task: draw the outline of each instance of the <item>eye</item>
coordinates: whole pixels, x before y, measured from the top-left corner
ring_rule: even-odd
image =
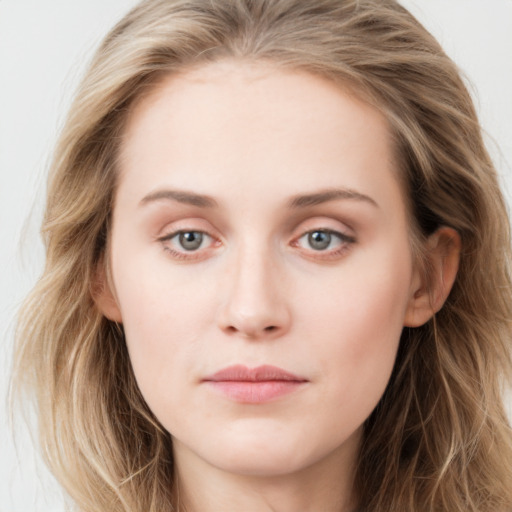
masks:
[[[344,234],[336,231],[325,229],[317,229],[304,233],[296,242],[297,246],[303,249],[312,250],[316,252],[324,252],[337,253],[342,250],[355,241],[353,237]]]
[[[215,244],[215,240],[205,232],[196,230],[180,230],[169,234],[159,239],[164,246],[164,249],[177,259],[196,257],[203,253],[203,250],[211,247]]]
[[[180,232],[175,235],[171,240],[177,239],[175,241],[178,245],[186,251],[194,251],[198,249],[202,246],[203,242],[206,238],[204,233],[197,231],[190,231],[188,232]]]
[[[327,249],[331,244],[333,240],[333,236],[330,232],[322,231],[315,231],[309,233],[305,235],[308,244],[312,249],[321,251]]]

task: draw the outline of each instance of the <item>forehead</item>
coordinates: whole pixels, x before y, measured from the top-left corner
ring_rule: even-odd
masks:
[[[290,194],[303,192],[304,188],[326,188],[342,185],[348,187],[378,189],[380,181],[389,179],[396,169],[393,146],[387,121],[379,111],[361,100],[348,90],[326,79],[301,71],[282,70],[271,63],[235,61],[231,60],[213,63],[166,77],[134,105],[129,116],[121,152],[120,181],[132,181],[134,189],[171,184],[175,187],[222,195],[220,184],[228,183],[231,190],[269,195],[269,181],[273,190],[282,190]]]

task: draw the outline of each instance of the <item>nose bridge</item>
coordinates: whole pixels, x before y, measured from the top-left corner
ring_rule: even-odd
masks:
[[[244,243],[235,251],[229,263],[231,267],[228,272],[227,294],[221,317],[221,328],[249,337],[274,336],[287,330],[290,318],[282,277],[272,250],[263,244],[249,243]]]
[[[274,298],[274,294],[272,290],[274,284],[272,268],[274,264],[271,257],[267,251],[263,251],[253,246],[247,246],[240,249],[240,253],[236,260],[233,279],[233,298],[240,301],[240,305],[245,304],[249,310],[264,308],[266,304]]]

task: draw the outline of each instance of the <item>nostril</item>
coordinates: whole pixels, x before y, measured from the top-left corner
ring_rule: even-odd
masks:
[[[276,329],[276,326],[268,326],[263,329],[267,332],[268,332],[272,331]]]

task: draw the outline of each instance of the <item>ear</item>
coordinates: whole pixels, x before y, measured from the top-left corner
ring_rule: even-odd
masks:
[[[93,299],[97,307],[104,316],[110,320],[118,323],[122,323],[122,319],[121,312],[118,305],[117,300],[112,290],[112,286],[111,281],[108,276],[103,257],[98,264],[95,275],[94,282],[91,291]]]
[[[411,296],[404,320],[404,326],[411,327],[417,327],[423,325],[436,313],[442,308],[451,290],[456,277],[459,265],[461,244],[460,236],[454,229],[443,226],[434,232],[428,239],[426,245],[428,268],[429,272],[425,276],[420,276],[420,270],[416,271],[411,292]]]

